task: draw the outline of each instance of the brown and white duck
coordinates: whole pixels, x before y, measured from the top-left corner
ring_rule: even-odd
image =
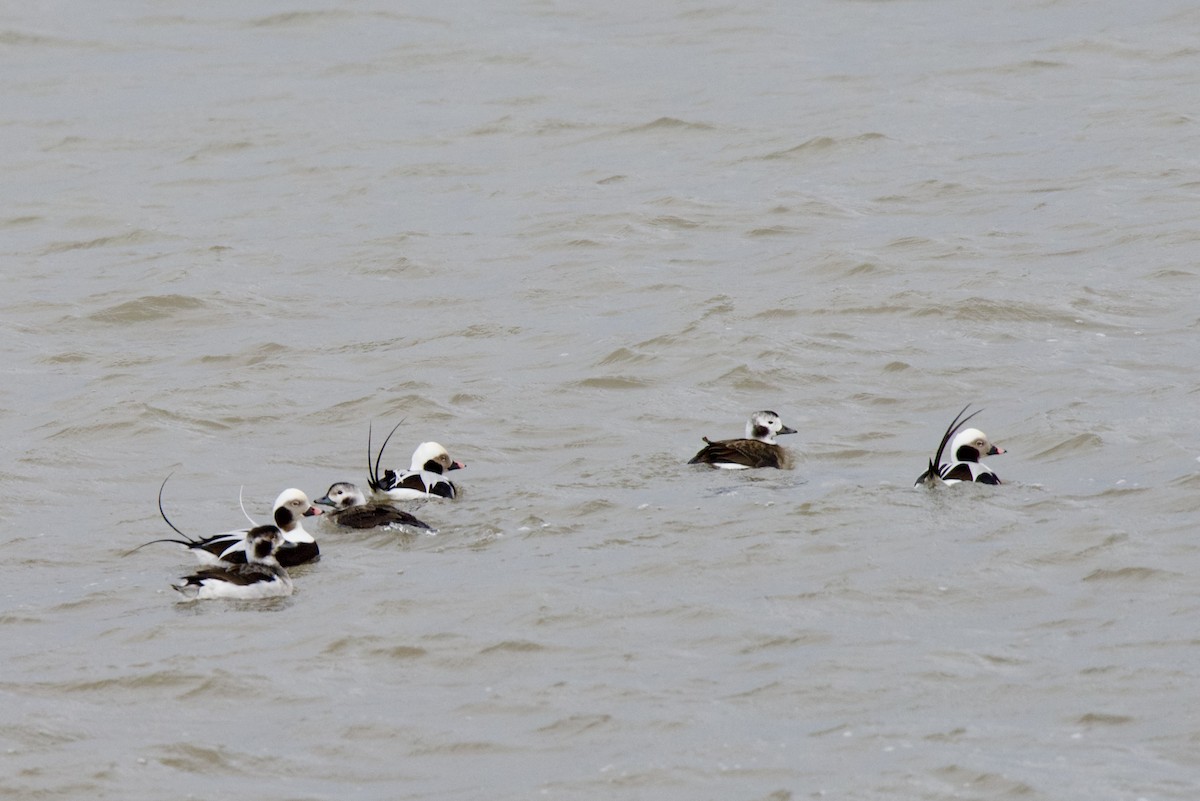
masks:
[[[314,500],[315,504],[333,508],[328,514],[328,519],[340,526],[357,529],[368,529],[399,526],[432,531],[432,527],[410,514],[399,509],[389,503],[369,503],[363,492],[351,482],[339,482],[330,486],[325,496]]]
[[[772,411],[760,411],[754,413],[746,424],[746,438],[713,441],[704,436],[705,446],[690,460],[688,464],[706,464],[723,469],[773,468],[786,469],[791,467],[791,459],[786,450],[776,443],[775,436],[798,433],[783,423],[778,414]]]
[[[275,556],[285,541],[282,532],[274,524],[255,527],[247,531],[244,538],[245,563],[202,568],[195,573],[181,578],[180,583],[170,585],[189,601],[222,598],[249,600],[289,596],[294,590],[291,578]]]

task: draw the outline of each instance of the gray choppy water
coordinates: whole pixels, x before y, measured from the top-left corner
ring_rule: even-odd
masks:
[[[342,4],[174,8],[136,1],[13,8],[1,13],[4,274],[0,492],[4,492],[0,798],[526,798],[1195,799],[1197,638],[1197,390],[1197,11],[1186,3],[1011,2],[984,9],[918,2],[647,6],[527,3],[512,7]],[[467,463],[460,502],[419,508],[440,534],[411,540],[319,530],[324,559],[296,572],[297,595],[270,604],[176,604],[166,583],[190,565],[172,548],[121,551],[165,532],[153,496],[169,471],[165,505],[182,529],[203,534],[239,525],[238,488],[257,517],[285,485],[319,494],[335,479],[364,480],[365,436],[403,418],[393,462],[433,437]],[[1010,451],[994,463],[1008,485],[929,494],[909,488],[950,417],[968,400],[986,407],[978,423]],[[736,435],[748,411],[769,406],[796,428],[797,470],[767,475],[708,472],[684,465],[704,435]]]

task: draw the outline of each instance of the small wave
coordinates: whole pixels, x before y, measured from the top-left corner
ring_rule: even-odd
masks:
[[[779,636],[765,637],[760,641],[739,649],[739,653],[746,655],[752,654],[762,651],[773,650],[781,648],[788,649],[795,647],[830,643],[834,641],[833,635],[826,631],[809,631],[795,636]]]
[[[64,38],[33,34],[12,30],[0,31],[0,46],[31,46],[36,47],[59,46],[69,46],[76,47],[83,46],[83,43]]]
[[[1069,438],[1046,449],[1034,455],[1034,459],[1049,458],[1061,458],[1065,456],[1074,456],[1081,452],[1096,450],[1103,446],[1103,439],[1095,433],[1085,432]]]
[[[651,383],[642,379],[625,376],[612,376],[610,377],[597,377],[584,379],[575,383],[575,386],[593,389],[641,389],[649,387]]]
[[[762,320],[784,320],[803,316],[804,312],[802,310],[793,308],[771,308],[752,315],[751,319]]]
[[[629,134],[666,130],[711,131],[717,129],[713,126],[705,123],[695,123],[671,117],[661,117],[649,123],[642,125],[624,129],[620,133]]]
[[[969,787],[976,797],[1003,798],[1032,798],[1040,795],[1040,790],[1018,779],[1013,779],[1003,774],[981,771],[974,767],[964,767],[954,764],[933,770],[934,775],[939,775],[942,779],[956,787]]]
[[[726,372],[715,379],[703,382],[701,386],[708,388],[716,388],[726,390],[731,387],[740,391],[774,393],[779,392],[786,379],[785,371],[768,364],[767,369],[758,370],[745,365],[741,365]]]
[[[140,323],[170,318],[182,313],[206,307],[204,301],[190,296],[171,294],[146,296],[122,303],[88,315],[88,319],[102,323],[119,324]]]
[[[671,215],[664,215],[649,220],[648,224],[657,227],[679,230],[688,230],[701,227],[703,223],[677,216]]]
[[[248,776],[250,772],[241,766],[241,755],[234,755],[222,747],[208,747],[184,743],[179,743],[167,747],[165,755],[159,757],[159,762],[164,766],[189,773],[211,774],[225,776]]]
[[[542,733],[552,733],[558,735],[573,735],[607,726],[613,719],[611,715],[605,714],[594,714],[590,715],[573,715],[560,719],[536,730]]]
[[[1116,581],[1134,583],[1143,583],[1166,578],[1176,578],[1179,574],[1154,568],[1142,567],[1127,567],[1116,569],[1098,569],[1084,577],[1082,581]]]
[[[203,364],[229,364],[241,366],[250,366],[262,364],[275,359],[290,352],[290,348],[283,344],[272,342],[267,342],[242,352],[233,354],[206,354],[196,358],[194,363]]]
[[[247,26],[252,27],[282,27],[308,25],[316,24],[321,25],[352,18],[355,14],[339,11],[325,10],[285,12],[258,18],[248,21]]]
[[[649,355],[638,353],[627,348],[622,347],[610,353],[599,361],[597,365],[626,364],[634,364],[645,363],[653,361],[655,357]]]
[[[55,243],[48,246],[41,251],[41,255],[50,255],[73,251],[107,247],[112,246],[126,246],[144,243],[156,239],[158,235],[139,229],[118,235],[101,237],[89,240],[80,240]]]
[[[412,754],[416,756],[439,755],[447,755],[458,756],[466,754],[505,754],[513,752],[514,748],[496,743],[477,741],[462,741],[450,743],[419,745],[412,749]]]
[[[1103,725],[1110,726],[1122,725],[1128,723],[1134,722],[1135,718],[1129,716],[1100,713],[1086,713],[1080,717],[1077,721],[1080,725],[1089,726]]]
[[[44,356],[38,359],[39,364],[54,365],[60,364],[67,365],[74,365],[88,362],[93,358],[90,354],[83,352],[71,351]]]
[[[249,141],[239,140],[240,141],[219,142],[204,146],[194,152],[186,158],[184,162],[196,162],[211,156],[217,156],[247,151],[254,148],[255,144]]]
[[[193,686],[178,697],[190,699],[210,699],[216,697],[246,697],[267,680],[261,675],[251,676],[218,669],[206,677],[186,676]],[[134,686],[148,687],[169,686],[174,685],[169,676],[158,674],[151,674]]]
[[[506,640],[487,647],[480,650],[479,654],[487,654],[499,652],[532,653],[546,650],[545,646],[531,641],[523,640]]]
[[[765,160],[772,160],[785,159],[812,152],[818,152],[831,149],[837,145],[837,140],[827,136],[818,136],[810,139],[789,149],[773,152],[761,157]]]
[[[794,227],[782,225],[776,225],[764,227],[754,228],[747,232],[747,236],[756,238],[761,237],[784,236],[794,235],[800,233],[800,229]]]
[[[363,654],[395,660],[401,660],[406,661],[421,658],[428,655],[428,651],[418,646],[393,644],[380,637],[369,637],[356,636],[352,637],[343,637],[330,642],[323,650],[323,655],[338,656],[348,654]]]
[[[755,158],[754,160],[790,160],[828,152],[840,148],[851,147],[886,139],[885,135],[873,132],[850,137],[838,138],[827,136],[814,137],[800,144],[786,150],[776,151]]]

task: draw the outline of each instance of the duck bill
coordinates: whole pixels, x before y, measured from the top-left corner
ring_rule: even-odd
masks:
[[[1005,449],[993,445],[989,451],[987,455],[991,456],[994,455],[998,455],[1006,453]]]
[[[328,496],[324,496],[313,501],[314,507],[321,506],[326,506],[332,508],[337,505]],[[315,512],[306,512],[306,515],[317,514],[321,513],[319,509]]]
[[[786,426],[780,429],[777,433],[778,435],[789,434],[793,434],[798,433],[796,429]]]
[[[452,461],[448,469],[453,470],[465,468],[465,464],[458,461]]]
[[[320,515],[323,513],[320,509],[315,506],[310,506],[303,514],[304,517],[311,516],[315,516]]]

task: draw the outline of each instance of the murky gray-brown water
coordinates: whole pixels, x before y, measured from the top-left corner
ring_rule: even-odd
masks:
[[[1200,10],[1184,1],[694,3],[164,3],[13,3],[0,13],[1,366],[0,587],[0,797],[16,799],[739,799],[1188,799],[1200,798],[1200,531],[1200,357]],[[365,481],[367,425],[379,435],[403,418],[388,461],[403,467],[417,442],[436,438],[463,462],[461,501],[413,508],[440,533],[414,539],[317,529],[324,558],[294,572],[298,593],[277,602],[180,604],[167,584],[193,566],[174,546],[127,549],[169,532],[155,508],[159,482],[172,521],[195,535],[244,525],[237,494],[259,520],[285,486],[319,495],[335,480]],[[986,409],[975,421],[1009,452],[990,461],[1007,484],[932,492],[911,489],[952,415],[968,401]],[[730,473],[685,465],[705,436],[734,436],[760,407],[794,425],[795,471]]]

